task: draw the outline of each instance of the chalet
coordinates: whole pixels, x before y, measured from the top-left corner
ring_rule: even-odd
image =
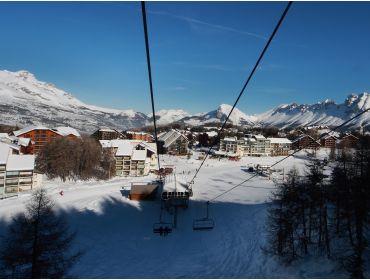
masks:
[[[91,135],[93,137],[97,139],[98,140],[106,140],[119,139],[123,139],[125,138],[123,134],[118,131],[114,129],[111,129],[107,127],[101,127]]]
[[[335,136],[327,134],[327,135],[321,137],[320,142],[321,147],[333,149],[337,148],[336,147],[337,138]]]
[[[359,140],[359,138],[349,133],[347,133],[341,137],[340,141],[339,146],[343,148],[344,147],[351,148],[355,147]]]
[[[289,139],[285,138],[268,138],[270,141],[271,146],[270,155],[273,156],[288,156],[291,149],[292,142]]]
[[[312,137],[306,134],[304,134],[302,135],[293,141],[292,142],[292,149],[316,149],[320,148],[321,145],[320,145],[319,141],[317,141]]]
[[[184,155],[188,154],[188,147],[189,143],[188,139],[185,135],[174,129],[171,130],[158,136],[159,153],[166,153],[176,155]]]
[[[57,132],[61,135],[70,139],[76,139],[81,138],[81,136],[79,132],[75,129],[71,127],[57,127],[53,129],[53,130]]]

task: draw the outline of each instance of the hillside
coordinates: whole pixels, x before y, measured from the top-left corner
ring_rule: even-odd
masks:
[[[0,72],[0,112],[2,116],[1,124],[14,125],[21,127],[29,125],[64,126],[72,126],[83,132],[91,133],[100,127],[105,126],[121,130],[152,125],[152,115],[130,110],[121,110],[104,108],[86,104],[76,98],[71,94],[59,89],[50,83],[38,81],[34,75],[27,71],[12,72],[4,70]],[[364,110],[370,108],[370,93],[365,93],[349,95],[342,105],[329,100],[310,105],[304,104],[300,105],[295,103],[281,105],[262,114],[251,116],[235,108],[228,121],[234,125],[243,126],[260,126],[267,127],[272,126],[280,128],[294,128],[300,126],[325,125],[331,127],[339,125]],[[159,125],[165,125],[175,122],[193,126],[198,126],[213,123],[223,123],[233,106],[222,104],[216,109],[208,112],[191,115],[181,109],[160,110],[155,113]],[[347,125],[345,129],[357,129],[362,126],[368,130],[370,129],[370,113],[366,113]]]
[[[137,127],[146,125],[148,119],[145,114],[128,110],[118,110],[103,108],[86,104],[77,99],[70,94],[57,88],[52,84],[38,81],[32,73],[25,71],[12,72],[6,71],[0,71],[0,112],[2,116],[2,123],[22,126],[42,124],[48,126],[61,126],[68,125],[74,127],[83,132],[91,132],[101,126],[106,126],[121,129],[125,129],[131,127]]]

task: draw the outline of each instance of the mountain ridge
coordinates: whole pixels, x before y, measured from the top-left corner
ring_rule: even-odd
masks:
[[[102,126],[106,126],[122,130],[130,128],[136,128],[151,125],[153,121],[151,114],[145,114],[131,109],[127,110],[111,109],[87,104],[79,100],[71,94],[58,88],[53,84],[40,81],[30,72],[23,70],[15,72],[3,70],[0,73],[0,111],[4,124],[16,125],[38,125],[61,126],[66,125],[74,127],[83,132],[92,132]],[[364,110],[370,108],[370,93],[364,92],[360,94],[351,94],[345,99],[344,103],[338,104],[331,100],[327,99],[314,104],[282,104],[263,113],[255,115],[247,115],[236,107],[230,116],[229,122],[235,125],[244,126],[273,126],[281,128],[294,128],[299,126],[320,125],[337,126]],[[156,112],[156,116],[158,125],[164,125],[176,122],[194,126],[210,123],[223,123],[233,106],[226,104],[220,104],[217,109],[204,113],[190,114],[182,109],[164,109]],[[355,129],[361,127],[370,128],[370,113],[365,113],[359,119],[347,124],[346,129]]]

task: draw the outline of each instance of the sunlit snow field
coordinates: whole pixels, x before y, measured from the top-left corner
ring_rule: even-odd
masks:
[[[208,159],[195,180],[194,193],[188,209],[179,209],[177,228],[165,238],[152,232],[152,224],[159,221],[160,201],[131,201],[127,199],[127,190],[132,182],[154,179],[152,175],[140,178],[114,178],[108,181],[66,182],[45,179],[43,184],[56,204],[57,210],[66,216],[72,230],[78,233],[73,247],[85,251],[84,255],[71,271],[72,276],[78,278],[307,278],[347,277],[345,273],[337,268],[335,264],[323,258],[309,256],[290,267],[280,264],[275,258],[265,255],[262,250],[265,240],[265,220],[272,191],[275,187],[273,180],[282,180],[282,173],[286,173],[294,166],[303,172],[305,165],[306,154],[304,150],[275,167],[280,171],[274,173],[270,180],[266,177],[258,176],[221,197],[211,203],[210,214],[215,222],[215,227],[212,231],[194,232],[192,228],[193,219],[205,217],[205,202],[217,196],[235,185],[252,176],[245,168],[251,164],[270,165],[283,157],[246,157],[237,162],[221,159]],[[173,164],[176,168],[176,175],[178,182],[188,183],[201,163],[196,152],[190,160],[185,157],[161,156],[162,164]],[[6,224],[14,214],[22,210],[30,197],[30,193],[22,193],[19,197],[0,200],[0,234],[4,234]],[[164,219],[170,221],[174,217],[165,212]],[[322,150],[320,156],[327,157],[330,152]],[[58,194],[62,189],[65,195]]]

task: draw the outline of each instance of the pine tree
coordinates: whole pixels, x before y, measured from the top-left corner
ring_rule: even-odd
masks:
[[[47,195],[46,190],[40,189],[33,193],[32,197],[26,208],[25,212],[16,216],[13,221],[9,226],[7,235],[3,240],[0,252],[0,267],[3,274],[0,277],[9,278],[59,278],[66,277],[68,271],[81,255],[81,253],[70,253],[69,250],[75,237],[75,233],[70,233],[66,222],[63,218],[56,215],[53,210],[54,205]]]

